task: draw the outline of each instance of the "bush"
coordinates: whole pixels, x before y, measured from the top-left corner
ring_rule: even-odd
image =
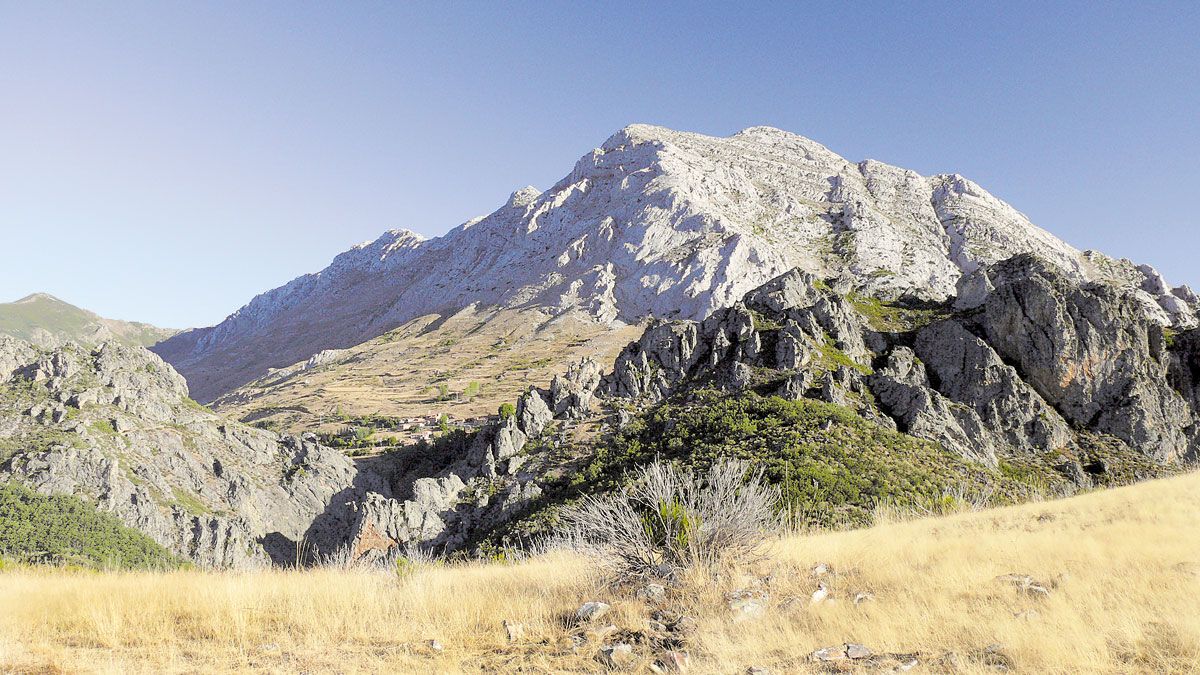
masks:
[[[562,517],[571,546],[595,556],[621,579],[637,576],[677,576],[681,571],[692,569],[712,573],[730,564],[749,562],[761,556],[761,547],[767,533],[777,527],[776,507],[779,497],[777,490],[764,484],[760,473],[748,475],[747,463],[734,460],[715,462],[706,474],[698,474],[674,464],[655,462],[638,470],[627,486],[609,495],[589,496],[565,510]]]
[[[68,495],[42,495],[16,483],[0,484],[0,555],[13,557],[22,560],[55,564],[74,564],[88,567],[145,568],[166,568],[179,566],[180,561],[160,545],[142,533],[127,527],[113,515],[98,511],[95,506],[77,497]]]
[[[501,420],[506,420],[512,417],[516,414],[516,408],[514,404],[506,402],[499,406],[498,413]]]

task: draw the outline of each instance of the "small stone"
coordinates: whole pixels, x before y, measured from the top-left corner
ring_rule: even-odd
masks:
[[[893,672],[907,672],[916,667],[919,663],[918,657],[913,656],[901,657],[899,664],[893,669]]]
[[[870,657],[872,655],[872,651],[864,645],[853,643],[847,643],[845,646],[845,653],[848,658],[853,659],[861,659]]]
[[[524,637],[524,629],[523,624],[507,620],[503,620],[503,625],[506,631],[507,637],[509,642],[516,642],[522,640]]]
[[[690,657],[688,653],[677,651],[667,651],[659,655],[654,665],[658,667],[657,672],[669,673],[670,672],[687,672],[690,666]]]
[[[437,639],[427,640],[426,643],[427,647],[432,651],[436,653],[440,653],[444,651],[443,645]]]
[[[741,598],[730,601],[729,606],[734,613],[734,620],[738,621],[760,619],[766,614],[766,606],[761,602],[752,598]]]
[[[609,668],[620,668],[633,662],[635,659],[632,646],[625,643],[619,643],[602,648],[596,658],[604,665]]]
[[[872,593],[868,592],[860,592],[855,594],[853,601],[855,605],[859,605],[864,603],[873,601],[875,597]]]
[[[811,572],[814,577],[820,577],[831,573],[831,566],[826,563],[820,563],[812,568]]]
[[[819,649],[810,654],[810,659],[815,661],[830,662],[844,660],[848,658],[844,646],[828,647]]]
[[[1050,594],[1050,590],[1041,584],[1033,583],[1021,588],[1022,593],[1035,597],[1048,597]]]
[[[1035,610],[1030,609],[1014,613],[1015,618],[1026,621],[1032,621],[1040,618],[1040,614]]]
[[[747,668],[746,675],[771,675],[771,672],[768,668],[756,666],[751,666]]]
[[[617,626],[613,625],[609,625],[602,627],[586,630],[584,634],[587,639],[593,642],[601,643],[611,636],[615,634],[618,630]]]
[[[576,613],[577,619],[585,622],[597,619],[610,612],[611,606],[605,603],[596,601],[589,601],[580,606]]]
[[[812,593],[810,600],[810,605],[814,605],[819,604],[829,598],[830,593],[828,588],[823,582],[818,584],[817,590]]]
[[[660,601],[664,599],[666,594],[666,588],[663,584],[651,583],[638,590],[637,595],[638,598],[654,602]]]

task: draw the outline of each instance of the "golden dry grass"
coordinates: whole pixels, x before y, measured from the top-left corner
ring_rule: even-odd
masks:
[[[571,363],[588,356],[609,364],[626,344],[641,335],[642,327],[621,325],[609,327],[571,313],[552,318],[539,310],[465,310],[444,318],[434,315],[417,318],[386,334],[346,350],[338,363],[313,369],[282,379],[270,375],[219,398],[214,407],[230,417],[268,420],[289,431],[335,430],[344,423],[330,418],[336,410],[353,417],[372,414],[405,417],[446,414],[458,419],[494,414],[501,403],[512,403],[531,386],[545,386]],[[437,401],[439,384],[444,384],[452,394],[460,394],[473,382],[481,385],[475,397]]]
[[[1064,500],[941,518],[888,524],[865,530],[790,538],[775,544],[769,561],[751,578],[735,575],[682,592],[668,602],[697,619],[698,629],[688,646],[694,673],[743,673],[749,665],[766,666],[776,673],[817,670],[805,657],[816,648],[847,642],[862,642],[878,652],[920,652],[917,672],[946,672],[946,653],[956,653],[959,672],[990,672],[971,655],[995,643],[1017,673],[1198,672],[1200,659],[1200,475],[1190,475]],[[568,616],[584,600],[599,599],[613,602],[612,624],[634,631],[645,630],[650,608],[643,602],[602,585],[582,560],[558,554],[519,564],[430,567],[401,580],[385,574],[328,571],[247,573],[91,574],[21,569],[0,573],[0,670],[23,672],[598,672],[594,643],[573,651]],[[733,622],[723,594],[763,579],[771,599],[764,619]],[[1046,599],[1027,597],[994,577],[1017,571],[1057,585]],[[810,569],[822,561],[834,571],[824,576],[837,602],[810,605],[817,580]],[[526,638],[510,645],[501,623],[504,618],[524,623]],[[875,599],[857,606],[851,599],[859,590],[873,592]],[[654,655],[643,648],[637,669],[645,671]],[[434,652],[427,640],[438,640],[445,649]]]

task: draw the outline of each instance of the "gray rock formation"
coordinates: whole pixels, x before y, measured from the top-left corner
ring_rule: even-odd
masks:
[[[1164,327],[1146,316],[1135,296],[1117,287],[1101,283],[1078,284],[1034,256],[1019,256],[992,267],[987,274],[994,290],[988,294],[978,321],[990,344],[1019,370],[1025,380],[1072,423],[1113,435],[1159,460],[1175,460],[1186,454],[1195,439],[1195,412],[1184,397],[1169,384],[1167,376],[1170,364]]]
[[[206,566],[243,566],[295,559],[299,544],[328,551],[338,546],[342,532],[311,530],[340,494],[353,489],[362,480],[351,460],[310,440],[286,437],[232,423],[189,401],[184,379],[162,360],[144,349],[106,343],[94,349],[72,345],[41,352],[17,340],[0,339],[0,466],[0,480],[18,480],[42,492],[82,495],[180,555]]]

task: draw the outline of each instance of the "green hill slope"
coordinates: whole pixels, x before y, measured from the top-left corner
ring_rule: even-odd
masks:
[[[47,294],[36,293],[11,303],[0,303],[0,333],[43,346],[54,346],[69,341],[91,344],[113,340],[132,346],[150,346],[178,332],[143,323],[106,319]]]

